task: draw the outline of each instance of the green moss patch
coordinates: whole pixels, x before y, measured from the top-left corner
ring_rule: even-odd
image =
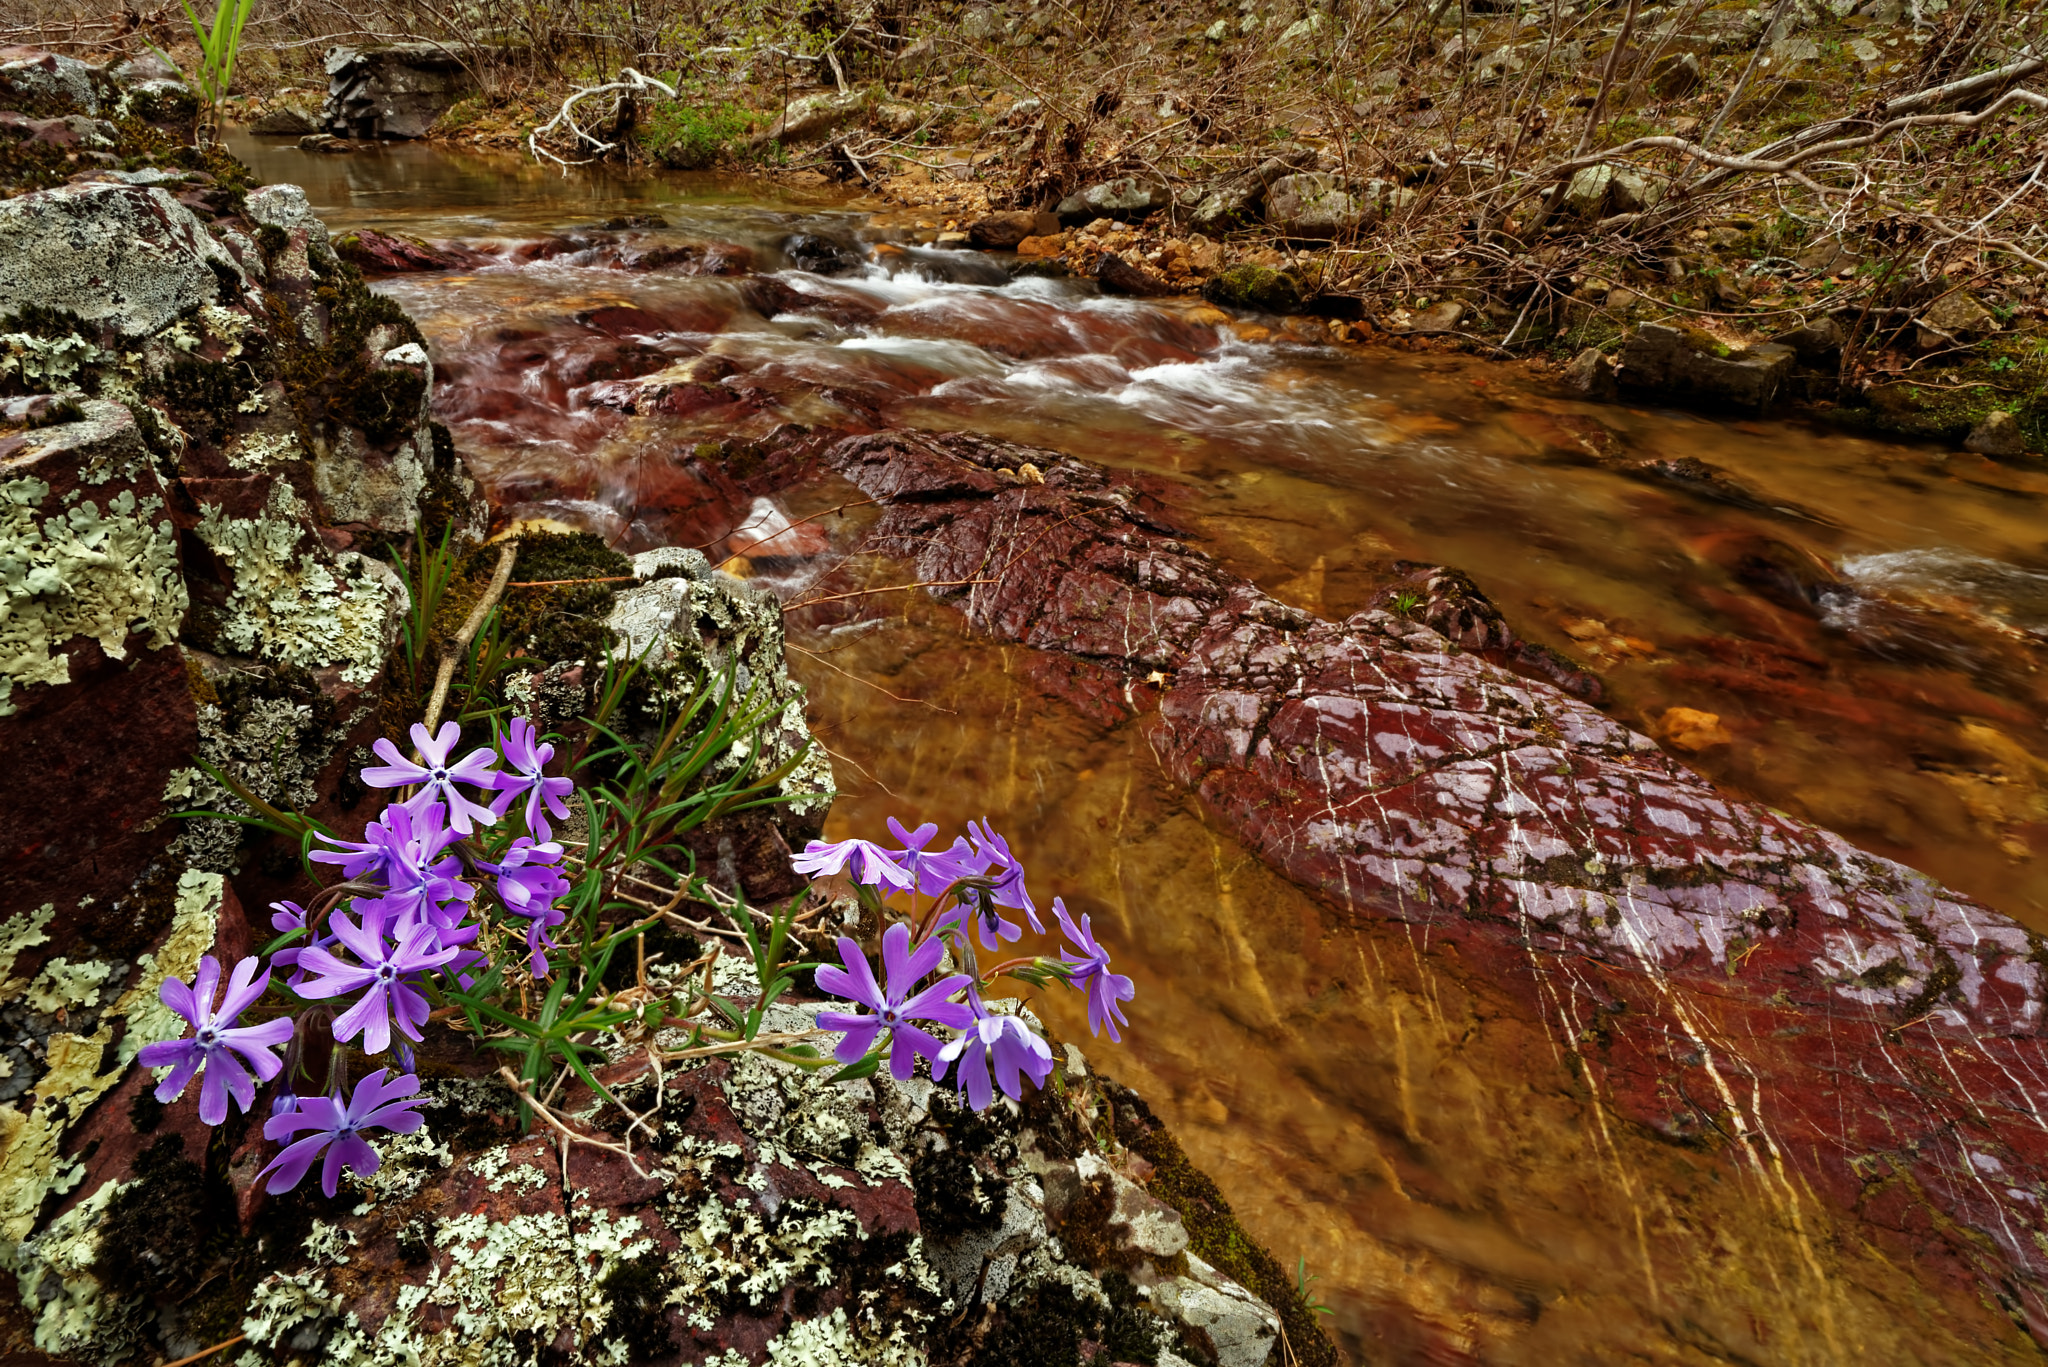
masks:
[[[1203,297],[1219,306],[1252,309],[1275,313],[1290,313],[1298,310],[1302,300],[1302,291],[1299,281],[1290,273],[1265,266],[1246,264],[1228,268],[1209,280],[1203,287]]]
[[[1281,1318],[1287,1345],[1299,1367],[1337,1367],[1338,1353],[1288,1271],[1242,1227],[1215,1182],[1192,1163],[1170,1131],[1158,1120],[1136,1092],[1104,1079],[1101,1092],[1114,1104],[1116,1139],[1153,1165],[1154,1172],[1145,1185],[1149,1193],[1179,1212],[1190,1239],[1190,1251],[1234,1279],[1272,1307]]]

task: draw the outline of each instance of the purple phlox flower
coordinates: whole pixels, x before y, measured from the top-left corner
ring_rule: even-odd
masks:
[[[546,978],[550,971],[544,950],[559,948],[548,932],[566,920],[566,913],[549,905],[544,905],[528,921],[526,939],[531,959],[531,971],[536,978]]]
[[[377,903],[389,916],[420,916],[426,908],[453,900],[469,900],[474,891],[460,880],[461,860],[444,852],[463,837],[443,825],[444,805],[434,801],[417,807],[391,803],[379,819],[368,824],[361,842],[349,842],[322,835],[336,850],[312,852],[314,861],[341,865],[345,877],[379,882],[387,889]]]
[[[890,1069],[897,1081],[911,1078],[916,1054],[936,1061],[942,1049],[941,1041],[909,1021],[924,1020],[957,1029],[966,1028],[975,1019],[969,1006],[945,1000],[971,980],[965,975],[952,975],[914,993],[915,985],[937,966],[944,954],[941,942],[932,938],[911,952],[909,927],[898,922],[884,933],[882,949],[887,981],[886,993],[877,983],[863,951],[852,939],[841,937],[837,943],[845,968],[820,967],[815,978],[820,989],[870,1008],[874,1015],[821,1012],[817,1021],[821,1028],[846,1032],[834,1054],[843,1065],[856,1062],[869,1051],[879,1030],[891,1031]]]
[[[299,988],[300,995],[314,999],[332,998],[363,990],[363,997],[333,1022],[334,1039],[347,1041],[361,1033],[364,1053],[374,1055],[389,1047],[392,1021],[396,1020],[403,1034],[415,1042],[421,1039],[420,1027],[429,1015],[429,1004],[407,979],[445,964],[459,955],[458,948],[440,945],[437,928],[422,921],[402,921],[396,928],[396,943],[386,937],[386,921],[377,911],[364,911],[360,925],[338,910],[328,918],[336,939],[362,962],[353,964],[342,961],[325,948],[309,949],[300,959],[301,966],[315,977]]]
[[[957,1037],[941,1051],[933,1073],[941,1078],[947,1065],[958,1064],[955,1074],[956,1090],[965,1090],[970,1107],[979,1112],[991,1102],[990,1067],[992,1062],[996,1085],[1013,1100],[1022,1096],[1022,1078],[1028,1076],[1034,1085],[1041,1085],[1053,1066],[1050,1047],[1017,1016],[979,1012],[969,1031]]]
[[[567,919],[553,904],[569,891],[570,885],[554,866],[563,853],[560,845],[551,842],[538,845],[523,836],[512,843],[499,863],[478,860],[478,868],[496,875],[499,895],[507,911],[528,920],[527,941],[535,976],[545,978],[550,972],[544,950],[557,947],[547,932]]]
[[[958,878],[981,873],[985,865],[975,857],[972,847],[964,839],[956,838],[950,849],[935,851],[926,848],[937,832],[936,824],[926,823],[909,832],[892,816],[887,823],[892,833],[904,846],[901,850],[889,852],[893,860],[912,876],[917,891],[927,896],[940,897]]]
[[[501,817],[521,794],[526,795],[524,817],[527,828],[538,841],[550,841],[552,833],[545,814],[564,820],[569,814],[563,799],[575,789],[573,781],[565,777],[547,777],[542,770],[556,754],[553,745],[538,741],[538,731],[528,719],[515,717],[499,743],[500,755],[510,771],[500,771],[492,777],[499,794],[490,805],[493,813]]]
[[[471,835],[474,823],[493,825],[498,818],[490,809],[463,795],[455,785],[461,783],[488,790],[495,788],[494,750],[480,747],[458,761],[449,759],[460,738],[460,727],[455,721],[444,722],[438,733],[430,736],[423,724],[414,723],[410,734],[422,760],[416,763],[404,757],[389,738],[378,738],[372,749],[386,764],[362,770],[362,781],[372,787],[391,788],[420,785],[420,790],[407,805],[417,809],[435,801],[446,804],[451,828],[460,835]]]
[[[1084,914],[1077,927],[1060,899],[1056,897],[1051,907],[1061,929],[1074,948],[1072,952],[1062,951],[1061,958],[1070,968],[1068,982],[1087,993],[1091,1033],[1100,1036],[1106,1029],[1112,1041],[1121,1042],[1118,1026],[1129,1024],[1117,1003],[1134,998],[1133,979],[1109,971],[1109,955],[1092,936],[1089,917]]]
[[[858,883],[880,886],[885,883],[896,890],[909,890],[912,876],[896,862],[891,852],[872,842],[857,838],[838,842],[810,841],[802,853],[794,857],[792,863],[796,871],[812,878],[836,874],[848,868],[851,876]]]
[[[252,956],[239,960],[216,1010],[213,1002],[220,978],[220,963],[211,955],[201,957],[193,984],[169,977],[159,987],[160,1000],[189,1023],[194,1032],[190,1038],[148,1044],[139,1052],[140,1063],[150,1068],[169,1066],[174,1070],[156,1087],[156,1100],[167,1103],[180,1095],[196,1071],[204,1068],[198,1115],[204,1124],[215,1127],[225,1121],[229,1097],[245,1113],[254,1104],[256,1080],[268,1081],[280,1072],[282,1061],[270,1051],[288,1041],[294,1032],[291,1019],[282,1018],[251,1026],[237,1026],[233,1023],[264,994],[269,982],[268,969],[257,979],[258,960]]]
[[[324,1149],[321,1183],[325,1195],[334,1197],[342,1168],[366,1177],[377,1172],[381,1158],[360,1132],[379,1128],[403,1135],[417,1131],[425,1120],[415,1108],[422,1103],[417,1075],[407,1073],[394,1077],[381,1068],[376,1075],[362,1078],[346,1105],[336,1097],[302,1097],[296,1110],[275,1116],[264,1123],[264,1136],[276,1142],[305,1131],[313,1132],[287,1145],[257,1177],[273,1174],[267,1190],[276,1195],[294,1189]]]
[[[552,842],[538,844],[525,836],[513,841],[499,862],[477,861],[478,869],[497,876],[497,891],[507,910],[518,916],[535,917],[569,891],[570,885],[555,866],[562,856],[562,846]]]
[[[969,891],[970,901],[964,905],[957,904],[947,909],[935,922],[935,930],[941,933],[952,933],[964,938],[966,925],[972,923],[984,948],[994,953],[1002,944],[1020,939],[1022,932],[1019,926],[1003,918],[992,899],[984,903],[979,891]]]
[[[995,832],[988,825],[969,822],[969,830],[977,855],[986,861],[986,870],[995,882],[993,900],[998,905],[1023,911],[1033,931],[1043,935],[1044,930],[1025,885],[1023,865],[1012,854],[1005,838]]]
[[[270,923],[280,935],[298,930],[310,932],[291,945],[277,951],[271,955],[271,968],[283,967],[295,969],[288,981],[294,986],[303,979],[303,972],[296,969],[298,959],[305,949],[320,941],[322,937],[319,931],[309,931],[307,910],[294,902],[284,900],[270,903],[274,913]]]

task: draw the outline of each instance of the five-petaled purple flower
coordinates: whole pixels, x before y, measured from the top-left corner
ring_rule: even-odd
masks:
[[[286,1017],[252,1026],[237,1026],[233,1023],[266,992],[269,979],[268,969],[257,979],[258,960],[251,956],[238,961],[216,1011],[213,1003],[220,976],[220,965],[212,955],[202,956],[192,986],[170,977],[159,986],[160,1000],[193,1027],[192,1038],[148,1044],[139,1053],[140,1062],[147,1067],[171,1066],[173,1070],[156,1089],[156,1100],[167,1103],[180,1095],[196,1071],[204,1067],[199,1109],[200,1121],[212,1127],[226,1120],[229,1096],[245,1113],[255,1101],[255,1079],[267,1081],[281,1071],[282,1061],[270,1051],[291,1039],[294,1024]]]
[[[508,912],[528,919],[527,940],[535,977],[547,978],[549,970],[544,950],[557,947],[547,932],[567,918],[554,904],[571,886],[553,865],[562,857],[562,847],[552,842],[538,845],[524,836],[512,842],[499,863],[477,860],[478,869],[496,875],[499,896]]]
[[[1060,899],[1056,897],[1051,905],[1061,929],[1073,946],[1073,952],[1062,951],[1061,958],[1070,968],[1068,983],[1087,992],[1090,1032],[1098,1036],[1106,1029],[1112,1041],[1121,1042],[1118,1026],[1129,1024],[1117,1003],[1133,999],[1134,986],[1130,977],[1109,972],[1109,955],[1093,937],[1089,917],[1084,914],[1077,927]]]
[[[264,1123],[264,1136],[276,1142],[305,1131],[314,1132],[287,1145],[257,1177],[273,1174],[268,1189],[273,1195],[289,1191],[301,1181],[317,1156],[326,1151],[320,1180],[325,1195],[334,1197],[343,1167],[365,1177],[377,1172],[381,1158],[360,1132],[378,1127],[401,1135],[418,1131],[424,1119],[415,1108],[423,1103],[416,1074],[393,1076],[381,1068],[377,1074],[360,1080],[346,1106],[337,1099],[323,1096],[300,1098],[297,1109],[275,1115]]]
[[[909,873],[896,862],[890,851],[875,843],[858,838],[838,842],[810,841],[803,852],[793,858],[793,866],[797,871],[813,878],[837,874],[850,866],[850,876],[858,883],[880,886],[885,883],[897,890],[909,890],[912,881]]]
[[[536,728],[525,718],[512,718],[507,734],[500,739],[499,751],[509,770],[496,773],[493,779],[500,795],[490,804],[492,812],[501,817],[521,794],[525,795],[524,822],[536,841],[549,842],[552,833],[546,814],[565,820],[569,813],[564,798],[575,789],[573,781],[565,777],[547,777],[542,770],[555,756],[554,746],[539,741]]]
[[[453,946],[441,946],[437,927],[423,922],[401,921],[396,928],[397,943],[387,940],[384,917],[375,911],[365,912],[360,925],[338,910],[328,917],[335,938],[362,961],[357,964],[343,962],[325,948],[310,948],[300,957],[300,966],[314,977],[297,989],[301,996],[314,999],[331,998],[366,989],[361,999],[333,1022],[334,1039],[345,1042],[362,1033],[364,1053],[375,1055],[389,1047],[393,1019],[407,1038],[419,1042],[430,1004],[408,980],[418,974],[445,965],[461,952]]]
[[[983,866],[965,840],[957,837],[949,849],[937,851],[926,849],[938,830],[934,823],[924,823],[911,832],[892,816],[887,823],[892,833],[903,845],[903,849],[888,852],[894,862],[912,875],[917,892],[930,897],[939,897],[961,877],[981,874]]]
[[[853,940],[841,936],[838,943],[844,969],[828,966],[819,969],[815,978],[820,989],[865,1006],[875,1015],[822,1012],[817,1018],[821,1028],[846,1032],[834,1053],[841,1064],[855,1063],[869,1051],[879,1030],[890,1031],[890,1071],[898,1081],[907,1081],[913,1073],[916,1054],[936,1061],[942,1050],[941,1041],[909,1021],[924,1020],[961,1030],[973,1022],[973,1012],[964,1004],[946,1000],[971,980],[965,975],[948,976],[918,992],[915,985],[938,965],[944,954],[942,943],[934,937],[911,952],[909,927],[898,922],[885,932],[882,946],[887,982],[886,993],[877,983],[866,956]]]
[[[1014,1100],[1022,1096],[1022,1078],[1027,1075],[1035,1086],[1041,1085],[1053,1066],[1050,1049],[1018,1016],[993,1014],[981,1012],[970,1028],[943,1048],[934,1067],[934,1077],[943,1077],[946,1066],[958,1063],[955,1073],[956,1090],[965,1090],[971,1109],[984,1110],[991,1102],[990,1067],[992,1062],[997,1087]]]
[[[1034,933],[1044,934],[1044,930],[1025,885],[1023,865],[1012,854],[1005,838],[986,825],[969,822],[969,831],[977,855],[986,862],[986,872],[994,881],[993,900],[996,905],[1023,911]]]
[[[463,837],[443,824],[444,806],[439,802],[417,803],[413,805],[389,804],[379,819],[366,825],[363,841],[354,842],[323,835],[318,836],[336,849],[312,851],[310,859],[340,865],[346,877],[380,883],[385,889],[378,904],[390,916],[420,916],[446,902],[473,898],[473,890],[459,878],[463,868],[458,856],[444,853]]]
[[[495,788],[494,750],[479,747],[457,762],[449,758],[460,740],[460,726],[449,720],[432,736],[422,724],[414,723],[410,732],[422,762],[407,760],[387,737],[378,739],[372,747],[386,765],[361,770],[362,781],[372,787],[391,788],[420,785],[420,791],[406,804],[416,810],[435,802],[446,804],[450,828],[462,835],[471,835],[474,823],[493,825],[498,818],[490,809],[468,798],[456,786],[459,782],[488,790]]]

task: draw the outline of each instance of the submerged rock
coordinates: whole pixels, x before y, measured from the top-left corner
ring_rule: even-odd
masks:
[[[1426,928],[1432,944],[1514,999],[1571,1051],[1559,1064],[1623,1120],[1698,1150],[1713,1172],[1775,1192],[1788,1178],[1812,1193],[1813,1239],[1869,1241],[1931,1283],[1975,1282],[2036,1332],[2048,1322],[2048,1223],[2037,1197],[2048,1177],[2048,1130],[2028,1079],[2047,1070],[2040,940],[2015,922],[1908,869],[1768,807],[1732,799],[1653,743],[1551,685],[1508,673],[1461,643],[1492,639],[1484,614],[1432,624],[1420,594],[1332,623],[1278,602],[1187,545],[1146,495],[1057,453],[962,437],[889,432],[844,440],[827,459],[886,508],[868,548],[913,559],[922,580],[971,587],[935,590],[991,635],[1075,657],[1142,717],[1151,681],[1161,688],[1148,736],[1166,769],[1263,860],[1346,914]],[[1709,747],[1721,739],[1704,714],[1672,720],[1674,743]],[[1031,463],[1044,483],[1004,478]]]

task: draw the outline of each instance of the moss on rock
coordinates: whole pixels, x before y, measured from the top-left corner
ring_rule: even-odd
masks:
[[[1300,282],[1289,272],[1254,264],[1240,264],[1221,271],[1204,284],[1202,292],[1205,299],[1220,306],[1250,309],[1274,313],[1289,313],[1298,310],[1303,299]]]

